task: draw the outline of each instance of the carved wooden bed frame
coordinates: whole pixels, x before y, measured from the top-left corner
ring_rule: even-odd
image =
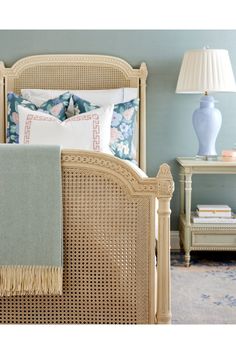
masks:
[[[112,156],[101,153],[76,150],[62,150],[62,166],[64,241],[63,296],[13,296],[0,298],[0,323],[32,323],[50,324],[95,323],[111,324],[128,323],[132,324],[157,323],[171,323],[170,284],[170,201],[172,196],[174,185],[168,164],[163,164],[155,178],[145,178],[125,162]],[[0,142],[5,142],[5,133],[7,109],[6,95],[9,90],[19,94],[22,88],[57,89],[104,89],[124,87],[138,87],[140,96],[140,107],[138,123],[138,158],[140,167],[145,171],[146,165],[146,124],[145,117],[147,69],[145,63],[141,64],[140,69],[134,69],[126,62],[119,58],[96,55],[42,55],[24,58],[15,63],[11,68],[6,68],[0,61]],[[158,253],[156,267],[155,249]],[[158,233],[158,242],[154,237]]]

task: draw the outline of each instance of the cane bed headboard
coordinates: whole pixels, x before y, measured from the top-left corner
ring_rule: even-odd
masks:
[[[119,58],[109,56],[93,55],[46,55],[32,56],[21,59],[14,64],[11,68],[5,68],[4,63],[0,61],[0,142],[5,142],[5,132],[7,108],[6,96],[7,92],[12,91],[19,94],[21,89],[27,88],[50,89],[82,90],[89,89],[108,89],[124,87],[133,87],[139,89],[140,106],[137,125],[136,136],[137,159],[140,167],[145,171],[146,166],[146,87],[147,69],[145,63],[142,63],[139,69],[134,69],[125,61]]]

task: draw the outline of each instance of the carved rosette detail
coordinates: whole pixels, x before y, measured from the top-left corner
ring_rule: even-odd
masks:
[[[165,163],[161,165],[157,175],[158,183],[158,195],[161,196],[167,196],[171,197],[174,191],[174,184],[170,168],[168,164]]]
[[[172,177],[169,165],[165,163],[163,163],[160,167],[159,171],[158,172],[157,177],[162,178],[171,178],[172,180]]]

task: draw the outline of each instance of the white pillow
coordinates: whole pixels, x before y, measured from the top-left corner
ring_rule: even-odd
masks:
[[[103,106],[101,105],[117,104],[121,102],[127,102],[138,97],[138,88],[117,88],[119,89],[95,90],[67,90],[69,89],[61,90],[57,90],[35,89],[21,89],[21,95],[26,99],[30,101],[36,105],[39,106],[46,101],[50,99],[55,98],[65,92],[69,92],[74,94],[82,98],[91,102],[96,105]]]
[[[18,107],[19,115],[19,144],[37,144],[60,145],[64,148],[76,148],[86,150],[100,151],[112,154],[109,147],[110,137],[110,127],[114,105],[104,106],[98,109],[82,114],[74,116],[62,122],[54,116],[41,112],[28,109],[19,105]]]
[[[96,90],[55,90],[33,89],[21,89],[21,93],[22,97],[28,100],[38,106],[42,105],[47,100],[55,98],[68,91],[80,97],[85,100],[87,100],[95,105],[101,106],[105,105],[116,104],[123,102],[127,102],[138,97],[138,88],[117,88],[119,89]],[[73,100],[71,100],[67,111],[68,113],[68,117],[74,114]]]

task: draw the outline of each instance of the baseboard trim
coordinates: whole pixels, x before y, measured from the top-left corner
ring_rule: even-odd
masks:
[[[180,250],[179,241],[179,231],[171,231],[171,248],[172,252],[174,250]]]

